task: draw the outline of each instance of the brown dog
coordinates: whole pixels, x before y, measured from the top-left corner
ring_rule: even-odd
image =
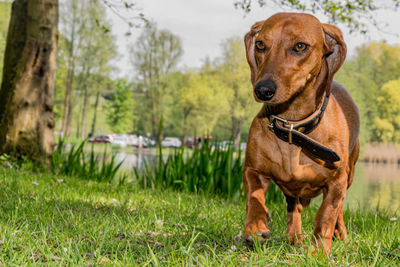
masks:
[[[346,55],[346,47],[340,30],[334,26],[320,23],[313,15],[293,13],[279,13],[264,21],[256,23],[245,37],[247,58],[251,71],[251,77],[256,101],[264,103],[263,108],[253,120],[249,133],[243,179],[246,191],[246,209],[245,232],[247,242],[252,243],[254,235],[264,241],[269,235],[268,221],[269,213],[265,205],[265,196],[271,179],[278,185],[285,195],[287,203],[287,235],[290,241],[296,244],[301,242],[301,214],[303,206],[308,205],[310,199],[323,193],[323,201],[314,221],[314,233],[318,247],[330,250],[332,239],[334,235],[338,238],[346,238],[347,233],[342,214],[344,197],[347,189],[353,181],[354,171],[359,152],[359,117],[357,108],[347,90],[340,84],[333,81],[333,76],[344,62]]]

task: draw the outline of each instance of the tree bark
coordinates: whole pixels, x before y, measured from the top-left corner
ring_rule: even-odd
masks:
[[[72,116],[73,107],[72,104],[72,96],[70,96],[69,99],[68,104],[67,115],[65,128],[65,132],[64,137],[68,138],[70,135],[71,128]]]
[[[94,114],[91,127],[91,135],[94,136],[96,135],[95,131],[97,115],[98,104],[99,104],[100,91],[97,91],[95,103],[94,110]]]
[[[51,155],[54,142],[53,127],[54,129],[53,98],[56,64],[58,29],[58,0],[15,0],[12,5],[12,11],[5,52],[3,78],[0,91],[0,146],[1,152],[18,156],[26,156],[34,160],[39,160]]]
[[[242,120],[232,117],[232,130],[234,146],[234,150],[237,151],[239,150],[240,145],[240,141],[241,129],[243,124],[243,120]]]
[[[86,127],[87,109],[89,97],[88,92],[87,86],[85,81],[83,88],[84,90],[83,108],[82,112],[81,127],[81,132],[80,134],[82,139],[84,139],[86,138],[85,133],[86,135]]]
[[[66,91],[64,99],[64,108],[62,121],[62,125],[61,132],[64,138],[66,136],[67,120],[68,113],[70,112],[71,107],[70,105],[71,101],[72,89],[75,72],[75,63],[73,57],[70,61],[69,67],[66,80]]]
[[[76,121],[76,131],[75,135],[78,140],[80,137],[80,132],[81,134],[80,129],[81,123],[79,119],[79,117]],[[79,108],[78,114],[81,114],[83,109],[83,107],[81,106],[77,107]]]
[[[68,122],[68,117],[71,113],[72,105],[71,107],[72,90],[75,74],[75,43],[76,25],[77,15],[76,10],[73,10],[72,26],[71,33],[69,37],[70,43],[69,50],[69,54],[67,70],[66,86],[65,90],[66,90],[64,101],[64,108],[62,121],[61,132],[64,138],[69,136],[69,132],[70,120]]]

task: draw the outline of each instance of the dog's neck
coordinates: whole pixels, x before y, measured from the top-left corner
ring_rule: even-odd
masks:
[[[328,85],[326,82],[326,78],[327,72],[326,68],[322,67],[320,73],[309,81],[302,90],[287,102],[279,105],[273,106],[268,106],[269,111],[274,115],[286,120],[293,121],[301,120],[309,116],[319,108],[321,107],[323,100],[324,95],[326,91]]]

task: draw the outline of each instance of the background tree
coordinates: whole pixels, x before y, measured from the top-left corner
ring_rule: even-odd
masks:
[[[54,124],[53,111],[53,97],[54,77],[57,46],[58,0],[14,0],[11,22],[8,26],[12,1],[0,1],[0,79],[2,83],[0,93],[2,98],[0,102],[0,151],[7,153],[15,153],[19,155],[25,155],[33,159],[37,159],[51,154],[53,143],[53,130]],[[58,97],[64,97],[60,82],[67,80],[67,67],[73,66],[69,60],[61,61],[58,67],[59,72],[56,92]],[[102,0],[101,4],[111,9],[121,5],[128,10],[132,10],[134,4],[129,0]],[[139,12],[138,16],[131,17],[126,22],[131,24],[134,20],[147,21]],[[103,16],[99,22],[99,27],[105,31],[109,30],[103,23]],[[65,51],[72,50],[68,45],[68,38],[65,38]],[[73,84],[72,76],[69,68],[69,79],[68,84]],[[94,1],[74,1],[84,3],[98,3]],[[6,45],[7,26],[10,29]],[[61,109],[56,109],[58,116],[61,116]],[[66,0],[63,3],[69,3],[72,1]],[[69,99],[66,103],[71,104]],[[138,26],[132,24],[131,27]],[[59,58],[66,55],[62,54]]]
[[[110,65],[110,60],[116,56],[116,46],[110,32],[105,27],[110,27],[111,24],[105,18],[105,8],[94,0],[87,11],[90,15],[90,18],[82,33],[87,36],[86,45],[82,47],[81,56],[77,62],[79,69],[79,77],[77,85],[77,88],[83,96],[83,102],[80,123],[80,130],[78,134],[82,139],[86,138],[86,131],[87,117],[89,105],[89,99],[91,95],[104,88],[98,81],[98,77],[109,76],[113,68]],[[100,28],[98,22],[102,18],[102,25]]]
[[[114,84],[114,92],[111,94],[109,94],[106,112],[107,114],[107,122],[115,133],[126,133],[132,131],[133,127],[132,125],[133,121],[133,117],[134,103],[132,96],[132,87],[126,80],[122,79],[118,79]]]
[[[183,136],[194,135],[194,134],[198,135],[211,134],[221,114],[225,112],[228,108],[228,104],[226,94],[226,89],[215,71],[208,69],[206,64],[199,73],[191,72],[187,81],[180,94],[180,106],[182,110],[183,122]]]
[[[382,118],[378,106],[377,100],[381,93],[381,88],[387,81],[399,79],[400,75],[400,46],[393,46],[389,45],[384,42],[371,42],[373,43],[363,45],[357,48],[356,53],[352,58],[347,59],[343,66],[335,76],[336,80],[344,84],[350,91],[359,109],[361,118],[361,124],[360,139],[362,143],[373,142],[380,142],[382,134],[376,124],[377,123],[386,129],[388,126],[375,118]]]
[[[163,134],[158,132],[161,119],[167,113],[168,103],[171,99],[168,90],[168,75],[172,73],[176,68],[179,61],[183,53],[180,39],[176,36],[166,30],[160,30],[153,24],[145,28],[135,44],[130,47],[130,52],[131,62],[137,74],[136,80],[138,81],[137,94],[141,95],[140,106],[139,110],[144,115],[148,115],[142,117],[143,121],[141,123],[146,128],[151,130],[153,137],[159,136]]]
[[[56,72],[55,82],[54,95],[54,106],[53,110],[55,118],[56,124],[56,128],[62,118],[64,109],[63,105],[65,96],[65,84],[67,77],[67,62],[66,64],[67,59],[64,54],[67,48],[66,45],[66,39],[63,34],[59,32],[58,41]]]
[[[60,47],[59,59],[60,63],[65,62],[67,73],[65,80],[64,109],[61,127],[61,131],[66,138],[71,134],[71,125],[73,118],[73,113],[74,106],[78,106],[79,110],[78,114],[79,118],[75,122],[77,126],[76,135],[82,139],[86,138],[87,119],[90,97],[100,91],[106,88],[97,82],[99,77],[109,76],[113,68],[110,65],[110,60],[116,56],[116,47],[114,39],[109,30],[111,26],[110,22],[106,18],[105,7],[98,0],[86,1],[70,0],[72,1],[64,1],[62,7],[62,21],[63,43]]]
[[[384,84],[381,89],[377,101],[378,111],[379,111],[373,121],[373,127],[379,142],[393,142],[400,143],[400,74],[399,79],[390,81]]]
[[[93,115],[92,120],[90,124],[90,135],[94,135],[97,128],[96,127],[98,123],[98,114],[102,92],[111,91],[113,87],[113,82],[108,76],[100,75],[92,75],[91,78],[91,84],[95,90],[95,98],[93,106]]]
[[[234,144],[237,149],[238,147],[243,126],[246,120],[251,120],[257,113],[261,106],[255,102],[252,91],[252,86],[249,79],[250,73],[246,59],[245,50],[242,39],[238,37],[233,37],[222,42],[221,46],[222,52],[222,56],[218,61],[217,68],[220,74],[220,78],[225,87],[225,96],[229,105],[228,112],[222,115],[223,119],[219,120],[221,124],[229,122],[230,138],[233,138]]]
[[[15,0],[12,5],[12,11],[4,59],[3,78],[0,93],[0,145],[2,153],[25,155],[33,159],[38,159],[51,154],[54,141],[53,135],[54,119],[52,110],[53,102],[54,77],[56,68],[58,12],[58,0],[33,0],[29,1]]]
[[[74,82],[76,65],[76,60],[79,56],[79,53],[85,41],[81,40],[86,37],[83,33],[85,25],[88,21],[88,17],[86,11],[88,7],[88,1],[70,0],[63,0],[60,5],[61,15],[61,25],[60,27],[61,31],[65,37],[65,50],[59,52],[65,59],[67,74],[65,84],[64,106],[61,127],[61,131],[62,135],[68,137],[70,132],[72,113],[72,90]]]
[[[187,84],[190,75],[190,71],[181,71],[177,70],[167,75],[167,87],[166,92],[168,92],[167,100],[168,106],[163,117],[163,126],[165,135],[171,136],[186,137],[183,133],[183,116],[182,111],[181,102],[182,91]],[[146,131],[143,132],[146,133]]]
[[[397,10],[400,5],[400,0],[372,1],[360,1],[338,0],[316,0],[312,1],[302,0],[274,0],[270,1],[264,0],[236,0],[234,3],[235,7],[243,9],[246,13],[250,12],[256,1],[259,7],[269,6],[282,8],[284,6],[299,10],[300,12],[316,13],[320,12],[328,16],[329,22],[340,22],[345,24],[350,31],[358,31],[362,33],[367,33],[367,24],[371,24],[380,30],[380,23],[376,20],[375,15],[377,10],[393,9]]]

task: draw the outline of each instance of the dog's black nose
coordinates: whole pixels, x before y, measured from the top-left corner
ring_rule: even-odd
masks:
[[[265,81],[259,81],[256,85],[254,89],[255,90],[255,94],[259,100],[266,101],[271,100],[275,93],[277,85],[271,80],[267,80]]]

